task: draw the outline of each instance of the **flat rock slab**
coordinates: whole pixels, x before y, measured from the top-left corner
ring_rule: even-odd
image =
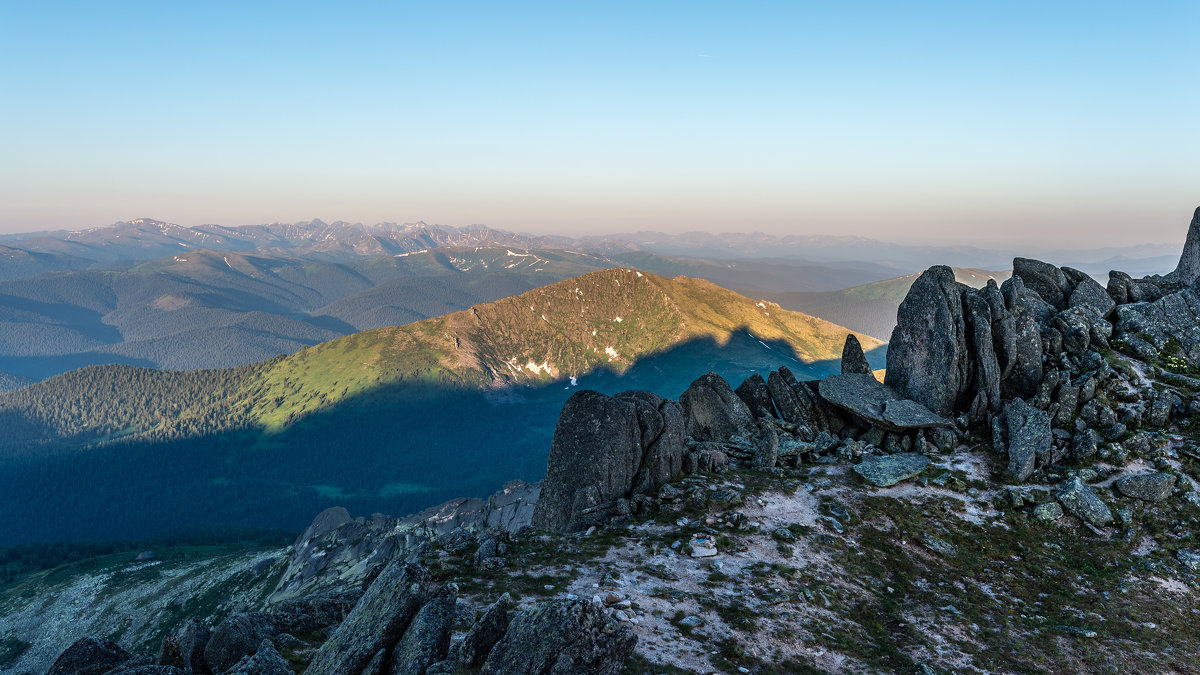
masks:
[[[887,400],[884,410],[884,417],[887,422],[902,429],[941,428],[952,428],[951,421],[937,415],[921,404],[907,399]]]
[[[919,475],[931,462],[927,457],[919,453],[904,453],[879,457],[870,455],[865,456],[863,461],[852,468],[868,482],[878,487],[886,487],[894,485],[899,482]]]
[[[914,429],[952,426],[949,421],[935,414],[916,401],[902,399],[893,391],[870,374],[856,373],[844,373],[829,376],[819,382],[818,389],[820,396],[828,402],[852,413],[887,431],[900,432]]]

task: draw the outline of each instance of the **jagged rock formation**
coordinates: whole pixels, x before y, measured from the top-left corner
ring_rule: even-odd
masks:
[[[530,524],[541,485],[514,480],[486,499],[457,499],[403,518],[389,518],[380,514],[367,518],[351,518],[344,508],[333,507],[321,513],[304,533],[297,538],[282,577],[272,596],[272,601],[283,601],[335,588],[348,581],[362,580],[373,570],[395,557],[409,557],[442,535],[460,528],[473,532],[497,529],[514,532]]]

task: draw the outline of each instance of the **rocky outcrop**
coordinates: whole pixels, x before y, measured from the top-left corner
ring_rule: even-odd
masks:
[[[628,656],[633,652],[637,639],[629,628],[620,626],[600,608],[586,601],[552,600],[537,604],[516,614],[511,620],[506,634],[493,648],[479,671],[480,675],[615,675],[620,672]]]
[[[684,442],[684,418],[678,404],[647,392],[626,392],[613,398],[588,389],[572,395],[565,404],[557,424],[548,461],[546,478],[532,517],[533,527],[556,531],[577,531],[604,522],[617,512],[619,500],[654,491],[664,484],[678,477],[683,468]],[[749,417],[748,408],[725,384],[728,396]]]
[[[401,638],[412,619],[431,594],[432,590],[427,571],[419,566],[397,562],[388,565],[371,584],[345,620],[315,654],[306,672],[309,675],[337,675],[343,673],[360,673],[379,650],[392,648]]]
[[[499,529],[514,532],[530,524],[541,486],[514,480],[486,499],[456,499],[402,518],[391,518],[378,514],[368,518],[353,518],[340,506],[323,511],[294,543],[286,568],[271,597],[273,602],[308,596],[342,586],[349,581],[361,581],[396,557],[409,558],[446,533],[460,528],[469,532]]]

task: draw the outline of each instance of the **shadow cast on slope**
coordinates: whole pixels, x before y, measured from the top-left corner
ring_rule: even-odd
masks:
[[[429,384],[393,384],[376,388],[304,416],[277,433],[248,427],[169,440],[125,440],[103,445],[0,460],[0,521],[7,524],[0,534],[0,545],[34,541],[134,539],[187,527],[208,526],[303,529],[322,509],[339,504],[358,516],[378,512],[399,516],[457,497],[489,495],[511,479],[541,479],[558,415],[567,397],[582,387],[612,394],[641,387],[676,399],[696,377],[714,369],[736,386],[748,375],[786,365],[802,377],[818,377],[836,371],[837,362],[802,363],[785,342],[762,342],[739,330],[725,346],[708,339],[692,340],[640,360],[623,373],[605,370],[578,377],[578,387],[561,380],[484,392]]]

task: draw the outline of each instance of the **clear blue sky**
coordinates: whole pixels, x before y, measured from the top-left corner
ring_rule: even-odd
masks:
[[[0,6],[0,231],[90,227],[141,216],[192,225],[213,222],[231,225],[307,219],[484,224],[525,231],[722,230],[851,234],[899,239],[1005,240],[1087,234],[1093,244],[1180,240],[1200,193],[1200,2],[613,2],[229,3],[9,2]]]

